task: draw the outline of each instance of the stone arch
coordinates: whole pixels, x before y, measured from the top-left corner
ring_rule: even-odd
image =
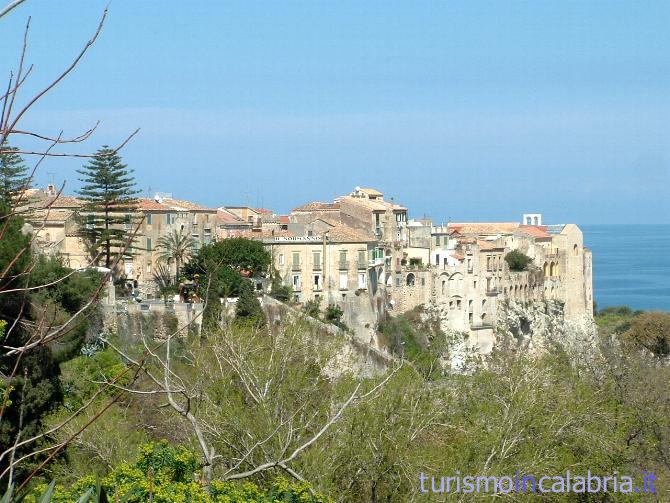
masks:
[[[411,287],[415,285],[415,276],[413,273],[409,273],[406,278],[406,285]]]
[[[461,273],[457,272],[456,272],[449,277],[449,285],[451,286],[455,286],[459,288],[462,286],[463,279],[463,275]]]
[[[549,276],[549,263],[547,262],[545,262],[543,266],[543,268],[544,276],[547,277]]]

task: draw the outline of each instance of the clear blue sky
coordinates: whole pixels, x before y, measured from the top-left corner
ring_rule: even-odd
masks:
[[[543,212],[551,222],[606,223],[645,221],[670,224],[670,3],[666,1],[418,1],[179,1],[113,0],[104,33],[73,75],[39,104],[22,125],[44,133],[75,132],[100,118],[102,125],[90,147],[118,143],[126,133],[139,126],[143,130],[123,152],[124,160],[135,169],[140,189],[160,190],[210,205],[259,204],[282,212],[310,200],[329,200],[360,185],[376,187],[409,207],[413,216],[431,215],[435,220],[516,220],[524,212]],[[18,56],[22,28],[28,15],[33,15],[28,59],[37,66],[26,94],[61,69],[94,30],[105,0],[29,0],[0,23],[2,71],[7,73]],[[67,180],[68,193],[76,190],[78,160],[52,160],[42,168],[37,182]]]

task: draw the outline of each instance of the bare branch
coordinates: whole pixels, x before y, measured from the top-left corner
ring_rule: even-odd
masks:
[[[0,11],[0,18],[1,18],[17,7],[25,1],[26,0],[14,0],[11,2],[1,10]]]

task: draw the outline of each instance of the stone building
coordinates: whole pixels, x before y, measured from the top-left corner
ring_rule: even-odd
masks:
[[[280,236],[266,233],[260,238],[271,255],[272,264],[284,283],[292,287],[295,302],[305,303],[314,300],[320,303],[320,308],[325,309],[329,304],[341,307],[344,313],[343,320],[349,326],[363,332],[372,330],[379,318],[385,311],[384,288],[379,283],[375,268],[383,264],[383,259],[375,257],[375,241],[369,236],[355,229],[341,225],[335,225],[317,233],[298,235],[287,233]]]

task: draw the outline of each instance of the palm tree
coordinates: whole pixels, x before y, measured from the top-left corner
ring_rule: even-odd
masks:
[[[169,263],[170,259],[174,259],[176,267],[176,272],[175,277],[177,284],[179,280],[180,265],[191,256],[195,240],[190,236],[184,234],[180,231],[175,231],[157,240],[157,249],[161,252],[158,259]]]

